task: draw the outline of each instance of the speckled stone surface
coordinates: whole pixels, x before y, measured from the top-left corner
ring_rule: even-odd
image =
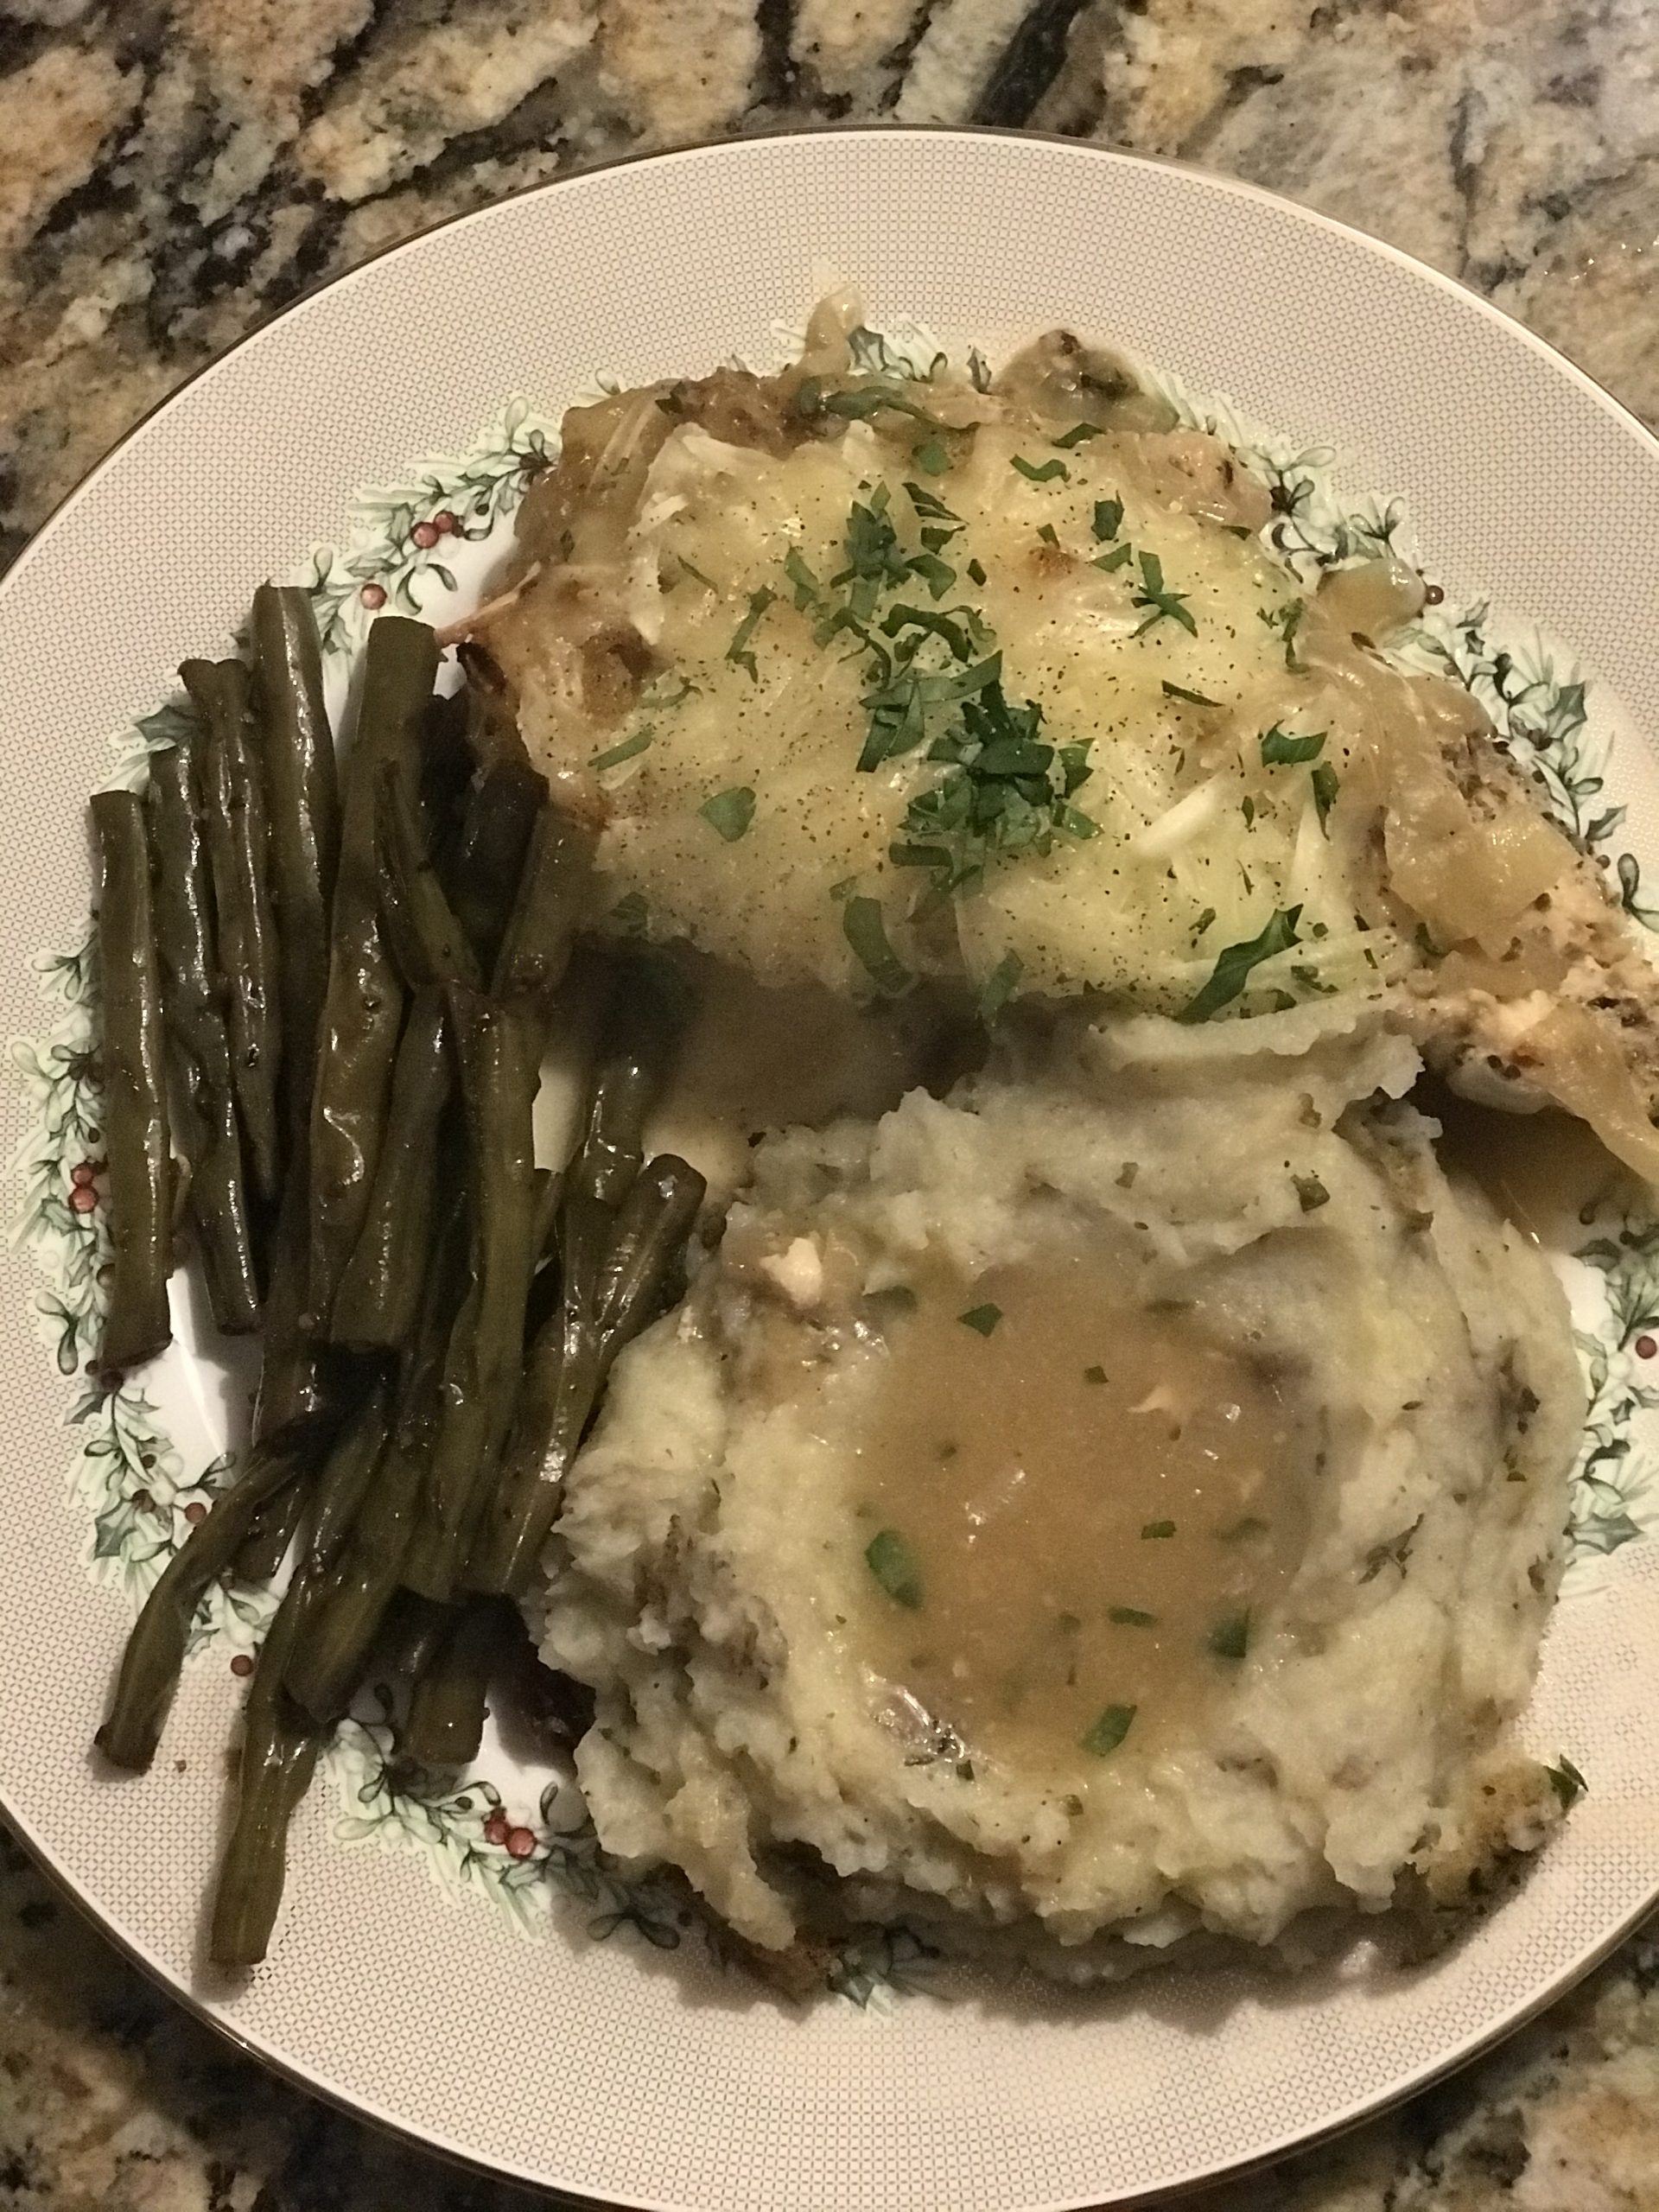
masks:
[[[1362,224],[1477,286],[1557,344],[1649,421],[1659,423],[1659,0],[0,0],[0,555],[10,556],[93,461],[182,377],[300,291],[422,226],[606,156],[805,119],[976,120],[1065,131],[1205,162]],[[0,2208],[13,2212],[512,2212],[548,2200],[456,2175],[273,2082],[153,1991],[7,1847],[0,1859]],[[1459,2081],[1328,2151],[1202,2201],[1215,2212],[1659,2212],[1659,1942],[1639,1939],[1541,2022]]]

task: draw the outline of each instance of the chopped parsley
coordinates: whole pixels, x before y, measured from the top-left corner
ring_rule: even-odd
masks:
[[[1318,1175],[1310,1174],[1293,1174],[1291,1180],[1296,1192],[1301,1211],[1305,1213],[1317,1210],[1329,1203],[1330,1192]]]
[[[918,466],[929,474],[940,475],[946,472],[950,465],[950,455],[943,442],[936,436],[930,439],[916,449],[913,457]]]
[[[1176,1525],[1173,1520],[1158,1520],[1143,1524],[1141,1533],[1141,1540],[1159,1540],[1174,1537],[1176,1531]]]
[[[1568,1809],[1588,1792],[1588,1785],[1583,1774],[1569,1758],[1562,1754],[1554,1765],[1546,1767],[1545,1771],[1558,1801],[1564,1810]]]
[[[897,1531],[890,1529],[879,1531],[867,1546],[864,1555],[872,1573],[890,1599],[908,1610],[918,1610],[923,1604],[924,1588],[918,1564],[906,1538]]]
[[[1166,590],[1160,557],[1151,552],[1143,552],[1139,556],[1141,577],[1141,589],[1133,596],[1132,605],[1149,610],[1133,634],[1139,637],[1161,620],[1173,620],[1196,637],[1198,625],[1189,608],[1186,596]]]
[[[986,572],[981,562],[976,557],[970,559],[967,564],[967,573],[973,582],[978,586],[983,586],[987,580]]]
[[[1103,427],[1086,422],[1079,422],[1066,432],[1051,441],[1055,447],[1063,450],[1072,449],[1088,440],[1106,434]]]
[[[719,588],[711,578],[681,554],[675,555],[681,573],[690,577],[710,592],[718,594]]]
[[[1310,779],[1316,807],[1322,829],[1326,826],[1330,811],[1339,790],[1339,781],[1335,771],[1328,763],[1321,763],[1312,770]]]
[[[842,931],[854,954],[884,996],[901,996],[914,981],[887,939],[881,906],[877,899],[866,895],[848,896],[842,909]]]
[[[1088,1382],[1094,1385],[1104,1385],[1109,1379],[1105,1369],[1096,1363],[1084,1370],[1084,1379]]]
[[[1109,1609],[1108,1618],[1114,1625],[1144,1626],[1155,1624],[1158,1617],[1153,1612],[1126,1605],[1115,1605]]]
[[[1160,685],[1165,696],[1180,702],[1208,708],[1218,707],[1222,702],[1213,700],[1197,691],[1165,679]]]
[[[1127,541],[1116,546],[1109,553],[1096,557],[1092,563],[1097,569],[1110,573],[1126,565],[1134,556],[1134,549]]]
[[[1098,500],[1094,503],[1092,520],[1092,533],[1097,541],[1104,543],[1116,538],[1122,525],[1124,511],[1122,499],[1115,497]]]
[[[1058,459],[1051,459],[1040,464],[1034,463],[1018,454],[1010,456],[1011,466],[1028,480],[1038,483],[1058,480],[1069,481],[1069,472],[1065,463]]]
[[[596,772],[619,766],[643,753],[653,742],[654,730],[647,725],[622,741],[594,756],[589,765]]]
[[[977,887],[992,860],[1016,853],[1047,854],[1061,835],[1080,839],[1096,835],[1096,825],[1070,803],[1090,773],[1087,743],[1056,747],[1041,741],[1042,708],[1038,702],[1011,702],[1001,691],[999,654],[995,671],[982,677],[973,668],[959,677],[910,677],[923,685],[953,684],[960,690],[957,720],[929,744],[926,758],[940,766],[939,780],[911,800],[890,858],[895,866],[926,868],[934,891],[942,896]],[[884,757],[907,748],[922,718],[897,702],[887,711],[901,715],[896,738],[883,736]],[[877,738],[874,719],[866,758]]]
[[[1248,1649],[1250,1623],[1248,1610],[1224,1615],[1211,1629],[1206,1641],[1207,1649],[1214,1656],[1229,1661],[1243,1660]]]
[[[1286,910],[1276,910],[1257,938],[1228,946],[1220,953],[1210,979],[1176,1018],[1185,1024],[1206,1020],[1240,995],[1255,966],[1300,943],[1297,927],[1302,910],[1300,905]]]
[[[1039,527],[1038,533],[1039,539],[1052,546],[1058,547],[1059,542],[1056,530],[1052,523],[1046,523]]]
[[[750,594],[747,612],[734,634],[724,656],[726,660],[746,669],[752,681],[758,681],[758,668],[754,654],[749,648],[749,642],[758,624],[766,611],[776,601],[778,594],[768,587],[763,586]]]
[[[1002,1318],[1001,1309],[994,1303],[988,1302],[966,1310],[957,1317],[960,1322],[982,1337],[988,1338],[995,1331]]]
[[[1010,949],[1001,958],[988,977],[979,994],[978,1011],[981,1020],[988,1026],[993,1023],[1019,984],[1023,973],[1024,963],[1019,953]]]
[[[1323,731],[1301,736],[1292,735],[1277,724],[1262,734],[1260,741],[1261,756],[1264,766],[1303,764],[1316,760],[1323,750],[1325,736]]]
[[[1201,912],[1193,927],[1192,934],[1195,939],[1202,936],[1214,922],[1216,918],[1216,910],[1212,907],[1206,907]]]
[[[1296,657],[1295,640],[1306,612],[1305,601],[1298,597],[1274,611],[1258,610],[1259,618],[1265,626],[1279,634],[1283,646],[1285,663],[1287,669],[1300,673],[1306,665]]]
[[[959,530],[962,526],[962,518],[935,495],[913,481],[906,480],[903,486],[918,518],[926,520],[949,523]]]
[[[826,391],[821,378],[807,377],[799,385],[792,404],[796,415],[810,421],[828,416],[845,420],[869,420],[883,411],[902,415],[935,431],[950,429],[938,416],[919,404],[891,383],[875,383],[850,389]]]
[[[756,800],[755,791],[750,786],[728,788],[707,799],[697,810],[725,842],[735,842],[747,832],[753,819]]]
[[[784,563],[784,569],[793,588],[794,604],[800,610],[816,609],[823,603],[823,589],[819,581],[798,550],[791,549]]]
[[[1109,1705],[1103,1709],[1081,1740],[1083,1748],[1093,1756],[1103,1757],[1116,1750],[1124,1740],[1133,1723],[1137,1708],[1132,1705]]]

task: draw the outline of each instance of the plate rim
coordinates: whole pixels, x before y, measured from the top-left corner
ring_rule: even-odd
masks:
[[[1659,434],[1566,353],[1462,280],[1369,231],[1269,188],[1192,162],[1057,132],[976,124],[918,124],[876,118],[862,121],[817,121],[703,138],[579,163],[560,175],[501,193],[477,207],[439,217],[361,257],[347,268],[309,283],[203,360],[143,411],[50,507],[0,578],[0,605],[46,543],[140,435],[223,364],[283,321],[386,259],[420,250],[434,236],[491,219],[501,208],[617,171],[806,138],[906,138],[1033,143],[1133,168],[1173,171],[1211,191],[1288,213],[1311,229],[1338,234],[1471,306],[1592,398],[1604,413],[1659,460]],[[580,2194],[510,2162],[484,2158],[353,2095],[232,2022],[111,1919],[54,1859],[42,1837],[9,1803],[0,1781],[0,1816],[36,1871],[127,1963],[231,2049],[323,2105],[467,2174],[527,2183],[572,2212],[689,2212],[658,2197]],[[1295,2155],[1322,2149],[1410,2102],[1490,2054],[1570,1995],[1659,1910],[1659,1882],[1644,1900],[1542,1992],[1519,2002],[1492,2024],[1399,2088],[1369,2096],[1318,2128],[1290,2133],[1261,2152],[1104,2202],[1126,2212],[1177,2203],[1226,2183],[1262,2173]],[[1053,2212],[1094,2212],[1103,2202],[1093,2194],[1066,2200]]]

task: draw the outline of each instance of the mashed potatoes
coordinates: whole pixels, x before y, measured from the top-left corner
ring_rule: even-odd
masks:
[[[882,1120],[773,1135],[687,1301],[622,1357],[600,1427],[570,1473],[546,1613],[545,1656],[597,1693],[579,1774],[603,1844],[625,1861],[677,1866],[742,1938],[777,1955],[858,1919],[896,1919],[1084,1977],[1161,1956],[1202,1933],[1274,1945],[1321,1909],[1459,1903],[1504,1853],[1536,1846],[1554,1816],[1546,1777],[1508,1746],[1554,1587],[1566,1485],[1584,1408],[1561,1294],[1541,1257],[1434,1160],[1432,1125],[1404,1102],[1419,1061],[1364,1006],[1344,1000],[1236,1024],[1075,1026],[938,1100],[914,1091]]]

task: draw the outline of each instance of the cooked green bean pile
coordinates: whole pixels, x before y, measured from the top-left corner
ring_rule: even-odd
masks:
[[[100,1363],[118,1373],[165,1348],[175,1234],[188,1218],[218,1326],[263,1333],[253,1439],[243,1471],[170,1560],[133,1628],[99,1745],[115,1764],[143,1770],[155,1755],[198,1605],[216,1578],[286,1582],[248,1688],[233,1823],[212,1912],[212,1957],[243,1967],[264,1958],[283,1885],[287,1828],[329,1737],[370,1673],[407,1688],[406,1751],[424,1764],[462,1764],[477,1754],[492,1669],[555,1521],[563,1478],[620,1348],[662,1308],[703,1195],[702,1179],[677,1157],[644,1158],[643,1135],[677,1039],[671,1001],[645,969],[619,974],[575,1154],[561,1176],[536,1166],[531,1114],[592,856],[592,832],[554,809],[482,667],[461,700],[434,696],[439,651],[426,625],[384,616],[369,631],[353,739],[338,766],[306,593],[264,586],[254,599],[251,662],[188,660],[179,671],[196,717],[191,732],[150,758],[148,790],[95,798],[111,1268]]]

